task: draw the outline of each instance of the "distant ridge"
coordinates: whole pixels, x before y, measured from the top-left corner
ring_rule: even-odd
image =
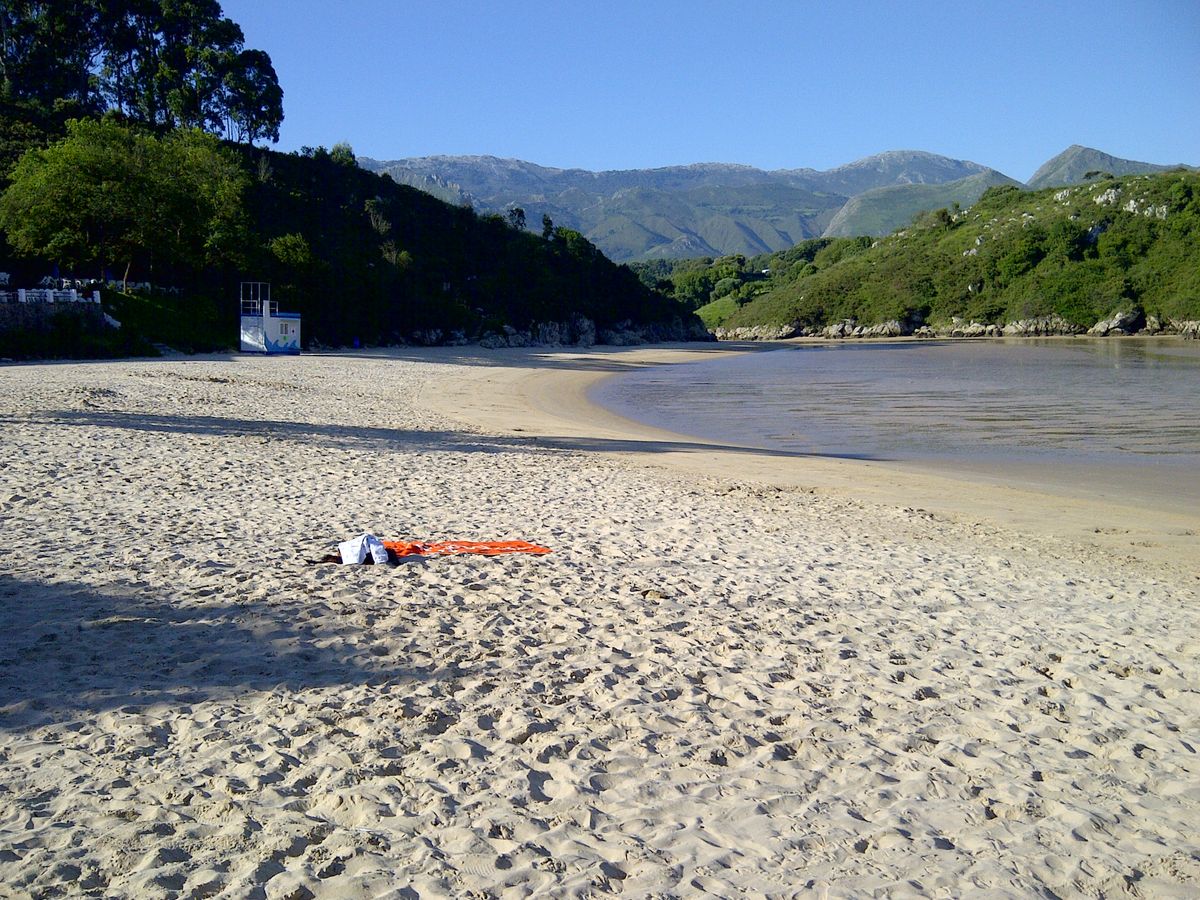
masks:
[[[541,166],[527,161],[486,156],[436,156],[384,161],[360,158],[360,165],[451,202],[469,205],[483,212],[504,212],[515,207],[523,208],[529,228],[539,230],[544,214],[556,224],[578,230],[615,261],[763,253],[785,249],[804,239],[821,236],[849,198],[863,192],[889,186],[937,185],[993,171],[981,165],[921,151],[903,150],[878,154],[824,171],[808,168],[769,171],[739,164],[707,163],[646,169],[597,172]],[[880,224],[882,234],[908,221],[912,214],[905,212],[901,219]]]
[[[771,173],[788,179],[811,189],[852,197],[867,191],[889,186],[912,184],[938,184],[956,181],[975,174],[994,171],[985,166],[969,161],[953,159],[924,151],[910,150],[899,150],[877,154],[821,172],[812,169],[782,170]]]
[[[870,156],[825,171],[809,168],[767,170],[731,163],[702,163],[647,169],[598,171],[543,166],[526,161],[488,156],[432,156],[383,161],[359,157],[361,166],[455,204],[468,205],[480,212],[503,213],[520,206],[531,231],[541,231],[543,217],[580,232],[615,262],[776,252],[816,236],[885,235],[907,224],[920,212],[956,203],[968,207],[991,185],[1022,183],[988,166],[917,150],[895,150]],[[1120,159],[1076,144],[1040,167],[1028,186],[1034,188],[1079,183],[1092,170],[1117,175],[1163,171],[1174,167]]]
[[[1027,184],[1030,189],[1070,185],[1084,182],[1089,171],[1118,176],[1134,174],[1147,174],[1171,170],[1180,166],[1155,164],[1118,158],[1095,149],[1077,145],[1072,145],[1045,163],[1036,171]]]

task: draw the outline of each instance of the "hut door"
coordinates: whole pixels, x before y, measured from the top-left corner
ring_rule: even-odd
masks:
[[[241,325],[241,344],[243,350],[256,351],[265,351],[266,349],[263,319],[255,317],[243,317]]]

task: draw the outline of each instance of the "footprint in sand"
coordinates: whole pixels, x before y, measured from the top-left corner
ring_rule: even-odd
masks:
[[[552,777],[549,773],[536,770],[530,770],[527,777],[528,778],[530,798],[538,802],[550,802],[551,798],[545,789],[546,785],[552,781]]]

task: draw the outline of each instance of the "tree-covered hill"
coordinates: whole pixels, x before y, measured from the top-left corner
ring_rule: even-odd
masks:
[[[238,286],[241,280],[272,281],[275,300],[304,316],[305,341],[329,345],[474,339],[539,323],[590,319],[601,332],[629,321],[624,333],[641,326],[646,336],[683,339],[703,335],[698,322],[675,301],[643,285],[630,270],[612,263],[576,231],[548,223],[543,235],[527,231],[513,218],[481,215],[359,168],[348,145],[284,154],[247,146],[222,146],[193,132],[172,132],[162,138],[111,122],[71,122],[69,135],[24,156],[0,201],[0,268],[28,284],[54,269],[74,278],[145,282],[182,291],[176,314],[211,323],[183,343],[197,350],[235,342]],[[148,337],[173,344],[171,333],[155,333]]]
[[[942,209],[921,215],[913,224],[887,237],[808,240],[787,251],[743,260],[734,258],[678,267],[678,271],[642,269],[642,277],[672,291],[681,300],[695,305],[707,286],[709,302],[698,310],[709,326],[746,327],[765,325],[816,328],[848,319],[867,324],[895,321],[909,329],[924,323],[947,323],[954,317],[998,325],[1039,316],[1057,316],[1084,328],[1118,311],[1136,310],[1164,319],[1200,319],[1200,173],[1179,170],[1161,174],[1107,178],[1071,187],[1024,192],[1013,186],[991,187],[969,210]]]
[[[544,335],[586,340],[609,331],[618,339],[708,337],[690,312],[605,257],[580,232],[546,218],[529,231],[520,208],[504,216],[479,214],[360,168],[348,144],[283,155],[254,145],[278,137],[283,95],[266,52],[244,48],[241,28],[225,17],[217,0],[47,3],[17,0],[0,6],[0,269],[26,288],[50,274],[83,281],[152,284],[156,293],[112,295],[110,311],[127,326],[106,348],[118,353],[156,340],[192,350],[233,346],[237,337],[239,281],[270,281],[280,305],[303,313],[305,342],[325,344],[463,340],[493,336],[514,341],[540,322]],[[9,330],[0,354],[106,352],[102,342],[83,345],[64,331],[62,347],[44,335],[31,342]]]
[[[325,343],[427,339],[431,329],[472,339],[510,327],[524,331],[536,322],[563,322],[582,315],[604,330],[626,320],[651,327],[650,332],[684,339],[695,322],[679,304],[641,284],[630,270],[612,263],[576,231],[551,224],[539,235],[519,227],[515,217],[483,216],[357,167],[347,147],[296,154],[246,152],[246,165],[257,173],[247,199],[255,233],[262,236],[262,250],[248,264],[305,315],[305,330]]]

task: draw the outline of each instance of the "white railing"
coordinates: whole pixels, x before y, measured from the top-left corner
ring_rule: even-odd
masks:
[[[75,289],[61,290],[47,288],[43,289],[18,289],[15,293],[15,301],[21,303],[100,303],[100,292],[95,290],[88,294],[82,294]],[[7,292],[6,298],[12,296],[13,292]]]
[[[279,302],[271,300],[248,299],[243,298],[241,301],[241,315],[246,316],[264,316],[268,318],[278,316],[279,312]]]

